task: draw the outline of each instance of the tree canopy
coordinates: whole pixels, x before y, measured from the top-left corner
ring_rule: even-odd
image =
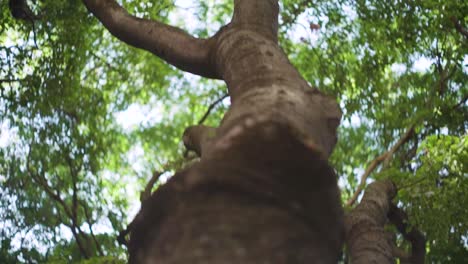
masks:
[[[126,260],[126,248],[115,239],[132,219],[142,199],[175,171],[193,161],[193,155],[186,153],[181,142],[184,128],[199,123],[216,126],[229,104],[224,83],[183,73],[149,53],[129,46],[113,38],[80,1],[59,1],[43,0],[26,2],[33,14],[22,19],[14,15],[6,0],[0,6],[0,263],[122,262]],[[427,263],[461,263],[468,258],[468,159],[468,82],[468,2],[452,0],[398,1],[321,1],[283,0],[280,4],[280,43],[286,54],[307,81],[338,100],[343,113],[337,145],[330,160],[338,175],[345,210],[353,207],[368,183],[382,179],[391,179],[400,189],[394,201],[407,212],[410,227],[415,227],[426,236]],[[123,5],[131,14],[176,25],[198,37],[210,37],[231,18],[234,1],[175,1],[123,0]],[[411,247],[403,236],[396,236],[397,244],[406,249]]]

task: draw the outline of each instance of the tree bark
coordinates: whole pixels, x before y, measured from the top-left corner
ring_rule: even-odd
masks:
[[[181,69],[209,77],[221,78],[226,82],[232,104],[218,127],[206,136],[200,127],[186,131],[184,141],[202,154],[201,162],[186,170],[178,173],[142,204],[142,208],[132,224],[129,249],[131,263],[337,263],[344,236],[343,217],[336,174],[326,161],[336,143],[336,129],[341,119],[341,112],[335,100],[324,95],[308,84],[290,62],[277,43],[278,17],[278,2],[273,0],[235,0],[233,20],[209,40],[196,40],[177,29],[153,21],[141,20],[129,15],[112,0],[83,0],[89,9],[115,36],[132,45],[146,49]]]
[[[371,263],[380,264],[390,264],[395,263],[394,250],[395,246],[389,238],[384,228],[388,220],[387,215],[391,205],[391,201],[395,196],[397,191],[395,185],[388,180],[374,182],[368,186],[362,199],[361,203],[348,214],[345,219],[346,235],[346,242],[350,258],[352,264],[367,264]]]
[[[113,35],[128,44],[151,52],[162,59],[182,70],[210,78],[219,78],[211,62],[210,53],[212,43],[208,40],[194,38],[180,29],[175,27],[169,26],[154,20],[142,19],[131,15],[114,0],[82,0],[90,12],[92,12]]]

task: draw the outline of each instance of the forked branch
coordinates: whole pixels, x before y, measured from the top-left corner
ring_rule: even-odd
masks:
[[[124,42],[135,47],[149,51],[167,62],[184,71],[210,78],[220,78],[216,72],[210,58],[212,40],[198,39],[188,34],[181,29],[164,24],[154,20],[144,19],[131,15],[121,6],[114,0],[82,0],[90,12],[92,12],[113,35]]]

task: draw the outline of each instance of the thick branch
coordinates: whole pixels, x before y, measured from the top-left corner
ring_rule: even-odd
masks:
[[[346,241],[351,260],[351,263],[357,264],[362,263],[379,263],[383,264],[388,263],[394,263],[394,255],[393,257],[394,245],[388,240],[384,227],[387,220],[387,215],[391,201],[396,194],[396,186],[389,180],[380,181],[374,182],[368,186],[360,204],[349,213],[345,218]]]
[[[204,40],[195,38],[178,28],[174,27],[152,20],[138,18],[131,15],[114,0],[82,0],[89,11],[93,13],[114,36],[128,44],[151,52],[162,59],[182,70],[210,78],[219,78],[210,60],[211,44],[211,40]]]
[[[404,144],[409,141],[414,132],[415,125],[412,125],[399,140],[391,149],[384,153],[379,156],[372,161],[366,169],[363,175],[361,176],[360,183],[352,197],[347,201],[346,205],[351,206],[355,203],[358,197],[364,188],[366,184],[366,180],[370,175],[377,167],[380,163],[384,162],[384,165],[387,166],[394,153]]]

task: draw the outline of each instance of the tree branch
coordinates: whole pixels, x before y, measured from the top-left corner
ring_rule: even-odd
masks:
[[[462,99],[462,100],[452,107],[452,109],[456,109],[461,106],[465,104],[468,99],[468,95],[465,95]]]
[[[416,264],[424,264],[426,251],[425,250],[425,243],[426,241],[424,235],[420,231],[413,227],[410,230],[408,227],[408,217],[406,213],[395,205],[391,203],[389,212],[388,217],[390,221],[398,230],[403,236],[405,240],[409,241],[411,244],[411,254],[409,257],[409,263]]]
[[[76,222],[78,217],[78,198],[77,179],[77,174],[75,170],[73,168],[73,163],[70,157],[66,156],[65,157],[66,161],[69,168],[69,170],[71,178],[72,186],[72,214],[72,218],[73,222]]]
[[[81,231],[77,225],[76,220],[73,215],[70,209],[63,199],[62,199],[58,193],[54,193],[51,187],[49,186],[44,178],[36,174],[29,169],[29,173],[32,179],[43,188],[44,191],[48,194],[50,198],[54,200],[60,204],[64,210],[66,215],[71,219],[72,225],[67,225],[70,229],[76,241],[81,253],[86,259],[89,258],[89,257],[83,245],[82,244],[77,232],[76,233],[76,228],[81,234]]]
[[[162,59],[182,70],[206,77],[211,78],[220,78],[211,62],[210,55],[213,41],[195,38],[178,28],[174,27],[152,20],[138,18],[130,14],[114,0],[83,0],[88,10],[93,13],[110,32],[112,34],[119,39],[128,44],[151,52]]]
[[[157,182],[158,182],[160,177],[165,171],[163,170],[161,171],[154,171],[152,176],[150,180],[148,182],[144,190],[140,195],[140,201],[142,202],[151,196],[152,189]]]
[[[384,166],[388,166],[390,160],[395,152],[404,144],[410,139],[414,132],[415,125],[412,125],[392,148],[386,152],[382,154],[373,160],[366,169],[364,173],[360,179],[360,183],[352,197],[347,201],[346,206],[352,206],[356,201],[358,197],[366,185],[366,181],[369,176],[377,167],[380,163],[384,162]]]
[[[455,29],[466,38],[468,38],[468,30],[462,26],[462,25],[458,19],[454,17],[451,17],[451,19],[455,26]]]
[[[199,121],[198,124],[200,125],[204,123],[204,122],[207,118],[216,105],[217,105],[221,102],[230,95],[228,94],[224,94],[223,96],[219,98],[209,106],[207,110],[203,116]]]
[[[8,83],[19,82],[22,80],[18,79],[0,79],[0,83]]]
[[[81,202],[80,201],[80,205],[83,207],[86,220],[87,223],[90,230],[90,234],[95,244],[99,254],[101,255],[99,256],[104,256],[104,252],[102,250],[101,246],[96,237],[93,230],[92,229],[91,217],[89,213],[89,211],[87,205]]]
[[[37,184],[42,187],[42,188],[46,193],[49,197],[61,205],[65,213],[70,219],[73,224],[69,227],[74,237],[79,248],[80,252],[84,257],[86,259],[90,258],[79,236],[82,232],[79,227],[77,221],[75,214],[61,197],[58,191],[56,192],[51,188],[47,182],[47,180],[43,174],[36,173],[32,168],[30,164],[33,143],[31,142],[26,161],[26,167],[30,176],[33,180]],[[76,232],[78,229],[78,233]]]
[[[183,136],[183,143],[187,150],[196,152],[198,156],[202,156],[206,151],[209,147],[211,139],[215,137],[217,132],[217,128],[203,125],[194,125],[196,126],[191,126],[185,129]]]
[[[161,170],[157,171],[154,171],[151,178],[146,185],[144,190],[140,194],[140,201],[142,202],[151,196],[153,187],[159,180],[160,176],[170,170],[179,168],[180,167],[184,164],[185,160],[181,159],[175,159],[177,160],[167,162],[167,163],[163,165]]]
[[[121,75],[122,78],[128,74],[125,74],[116,67],[110,63],[104,58],[100,56],[93,51],[90,51],[90,54],[95,58],[99,60],[106,65],[109,69],[114,71]]]
[[[354,209],[345,216],[345,222],[346,242],[351,262],[356,264],[363,263],[394,263],[394,245],[389,239],[384,227],[387,221],[387,216],[391,201],[395,197],[397,190],[395,185],[390,180],[374,181],[367,187],[362,200]]]

